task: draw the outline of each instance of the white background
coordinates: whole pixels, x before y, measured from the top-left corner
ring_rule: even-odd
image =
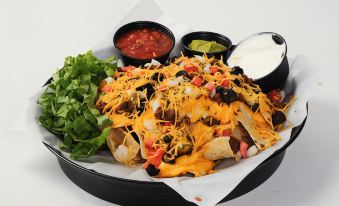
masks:
[[[310,1],[288,0],[283,1],[263,0],[248,0],[218,1],[214,0],[168,1],[158,1],[160,7],[176,21],[189,25],[195,30],[210,30],[224,34],[230,38],[234,43],[251,34],[263,31],[273,31],[279,33],[286,39],[288,46],[288,56],[293,57],[299,54],[308,56],[312,64],[309,71],[316,79],[317,87],[309,104],[309,116],[305,128],[294,144],[288,149],[285,159],[277,172],[267,181],[257,189],[239,198],[224,204],[236,206],[245,205],[273,205],[277,206],[288,205],[339,205],[339,146],[339,91],[338,81],[339,71],[339,2],[335,0]],[[137,0],[112,1],[108,0],[97,1],[81,0],[31,0],[27,1],[9,0],[0,0],[0,154],[0,205],[64,205],[81,206],[94,205],[98,206],[111,204],[90,195],[76,186],[63,174],[54,157],[41,143],[39,137],[31,138],[19,134],[8,136],[6,132],[16,118],[24,101],[41,86],[62,63],[65,56],[85,52],[93,46],[119,22],[137,2]]]

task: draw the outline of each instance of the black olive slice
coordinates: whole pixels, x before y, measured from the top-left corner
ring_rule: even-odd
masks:
[[[160,171],[160,169],[156,168],[153,164],[149,164],[147,168],[146,169],[146,173],[147,171],[148,175],[153,176],[151,177],[158,175]]]
[[[234,90],[230,89],[225,89],[225,90],[221,95],[222,100],[224,103],[228,103],[228,104],[237,100],[238,96],[236,92]]]
[[[175,163],[175,159],[171,159],[171,155],[167,154],[164,154],[162,158],[163,161],[170,164],[174,164]]]
[[[173,137],[170,135],[165,135],[163,138],[164,142],[166,143],[170,143],[172,141]]]
[[[190,78],[189,73],[188,75],[187,71],[183,70],[178,71],[175,75],[177,77],[178,77],[182,76],[186,78]]]
[[[142,91],[146,89],[147,89],[147,94],[146,94],[148,99],[150,99],[150,97],[154,94],[155,90],[153,87],[154,86],[150,83],[148,83],[144,85],[137,88],[136,87],[136,91]]]
[[[155,81],[160,82],[164,80],[164,75],[161,73],[155,72],[157,73],[154,73],[151,77],[151,79]]]
[[[286,117],[284,113],[280,111],[276,111],[272,116],[272,120],[273,126],[275,126],[281,124],[286,121]]]
[[[238,79],[233,80],[233,81],[239,88],[241,85],[241,81]]]
[[[234,75],[240,75],[238,74],[242,75],[244,73],[242,68],[238,66],[234,66],[236,67],[233,67],[230,73]]]
[[[282,38],[276,35],[272,35],[272,38],[275,43],[279,45],[281,45],[285,42],[281,39]]]
[[[216,89],[216,93],[219,93],[220,94],[224,93],[225,89],[225,88],[221,86],[217,86]]]

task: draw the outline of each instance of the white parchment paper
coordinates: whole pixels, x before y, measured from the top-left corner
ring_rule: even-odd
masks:
[[[281,132],[282,140],[275,145],[250,158],[242,160],[236,164],[229,165],[230,160],[227,160],[222,164],[218,166],[219,172],[209,175],[195,178],[189,177],[166,178],[156,179],[150,178],[140,166],[129,168],[115,161],[109,153],[102,153],[87,159],[79,161],[72,160],[77,164],[104,174],[117,177],[136,180],[151,181],[160,181],[165,183],[176,191],[187,200],[195,203],[199,205],[215,205],[226,196],[254,169],[267,158],[286,143],[290,139],[291,129]],[[163,13],[155,2],[147,0],[143,0],[137,4],[121,22],[104,38],[93,48],[94,54],[100,58],[105,58],[116,53],[113,47],[112,41],[114,33],[119,26],[132,21],[149,20],[161,23],[169,27],[175,35],[177,44],[182,35],[190,31],[189,27],[171,21],[169,17]],[[290,72],[285,90],[287,94],[293,93],[297,98],[288,113],[288,120],[295,126],[300,125],[307,115],[306,104],[315,85],[311,77],[307,75],[307,58],[297,56],[294,61],[290,60]],[[42,88],[27,101],[13,129],[21,132],[28,136],[36,137],[41,137],[42,141],[59,150],[61,140],[40,126],[38,119],[40,113],[40,109],[37,101],[43,90]],[[177,55],[179,51],[178,44],[171,55]],[[65,157],[69,158],[69,154],[65,152],[61,152]],[[195,197],[199,197],[202,201],[197,201]]]

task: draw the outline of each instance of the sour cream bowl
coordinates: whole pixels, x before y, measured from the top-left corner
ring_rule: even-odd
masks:
[[[241,41],[233,50],[227,60],[227,64],[231,67],[240,66],[244,71],[244,73],[254,80],[255,83],[259,84],[263,91],[264,92],[268,92],[274,89],[283,87],[289,73],[289,66],[287,58],[287,46],[286,42],[282,36],[276,33],[270,32],[261,32],[253,35]]]

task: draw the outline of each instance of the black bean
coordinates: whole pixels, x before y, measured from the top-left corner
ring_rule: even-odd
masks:
[[[149,164],[147,168],[146,169],[146,173],[147,171],[148,175],[153,176],[151,177],[158,175],[160,171],[160,169],[156,168],[153,164]]]
[[[164,77],[165,76],[161,73],[157,73],[159,72],[155,73],[154,73],[151,78],[153,80],[159,82],[163,81]]]
[[[171,110],[166,110],[164,113],[164,120],[169,121],[173,124],[175,123],[176,115],[176,113],[174,109],[169,109]]]
[[[244,73],[242,68],[238,66],[234,66],[236,67],[233,67],[230,73],[234,75],[240,75],[238,74],[242,75]]]
[[[123,112],[127,111],[128,107],[128,101],[126,101],[118,105],[115,109],[115,111],[119,113],[119,112]]]
[[[135,103],[133,101],[129,100],[128,103],[128,108],[127,106],[128,112],[132,112],[131,113],[133,112],[135,107]]]
[[[225,90],[221,95],[222,100],[224,103],[228,103],[228,104],[237,100],[238,95],[237,94],[234,90],[230,89],[225,89]]]
[[[285,42],[281,39],[282,38],[276,35],[272,35],[272,38],[275,43],[279,45],[283,44]]]
[[[163,110],[160,106],[155,112],[154,115],[156,119],[162,119],[163,117]]]
[[[164,142],[166,143],[170,143],[172,141],[173,137],[170,135],[165,135],[163,138]]]
[[[188,78],[190,78],[189,74],[184,70],[181,70],[177,72],[175,76],[178,77],[182,76]]]
[[[286,121],[286,117],[284,113],[280,111],[276,111],[272,116],[272,120],[273,126],[275,126],[281,124]]]

